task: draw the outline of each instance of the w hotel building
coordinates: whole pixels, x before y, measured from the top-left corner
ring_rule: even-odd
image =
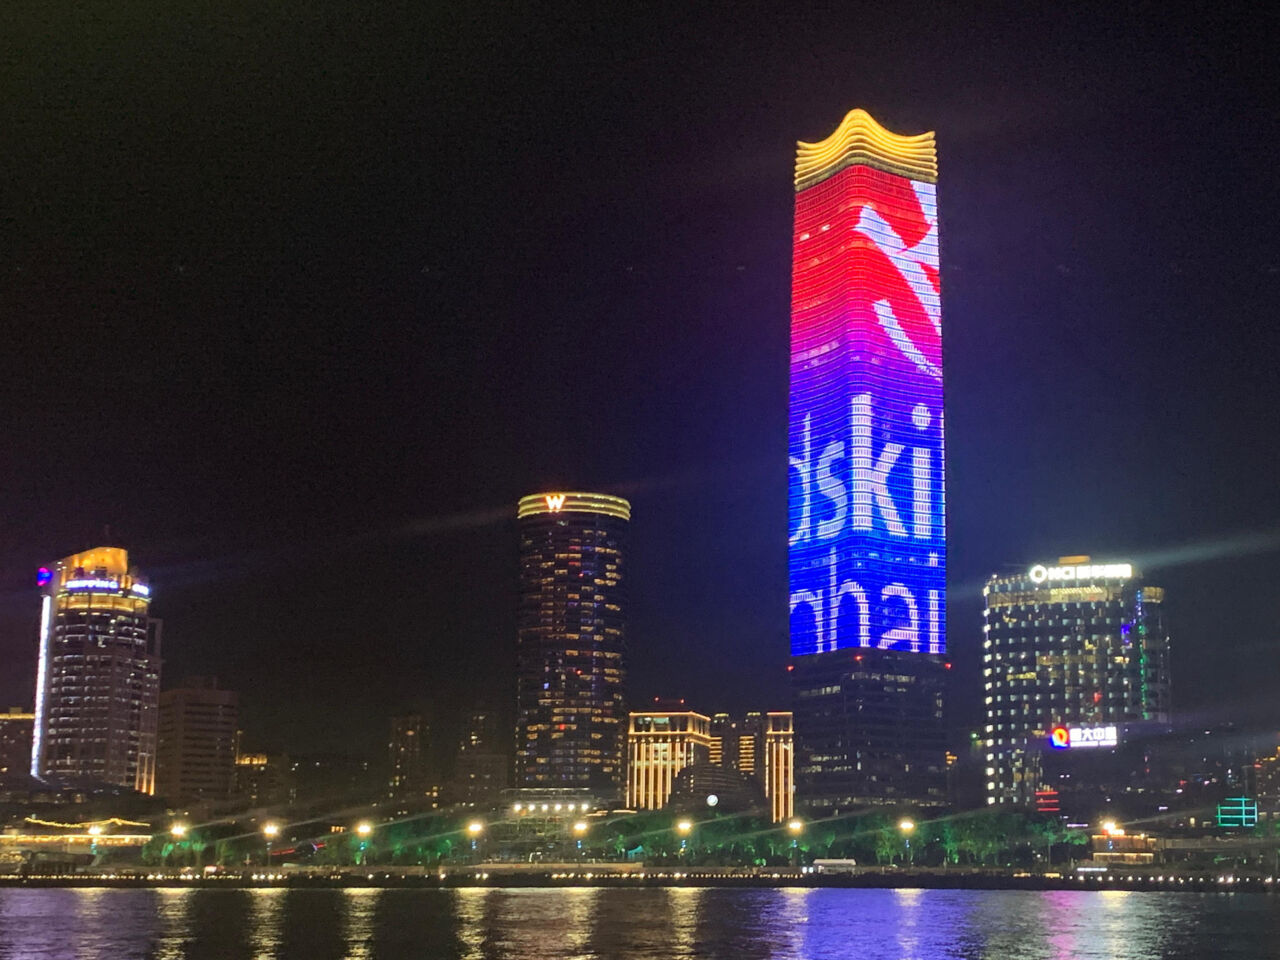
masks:
[[[625,699],[626,653],[626,609],[625,556],[631,504],[618,497],[595,493],[559,492],[525,496],[518,503],[520,582],[517,652],[516,782],[519,787],[591,788],[600,796],[621,797],[624,777],[623,748],[627,722]]]
[[[67,557],[37,573],[42,593],[31,773],[38,778],[81,777],[127,787],[149,794],[155,791],[160,672],[159,623],[148,616],[152,590],[136,569],[130,568],[126,550],[115,547],[100,547]]]
[[[1118,759],[1111,773],[1105,760],[1123,746],[1126,736],[1161,730],[1170,720],[1169,640],[1163,617],[1164,590],[1146,584],[1131,562],[1096,562],[1084,555],[1036,565],[1015,574],[991,576],[984,589],[983,683],[985,707],[985,776],[987,804],[1032,807],[1057,813],[1060,792],[1104,786],[1110,778],[1122,782],[1128,777]]]
[[[945,799],[945,740],[942,715],[945,670],[945,545],[943,403],[936,157],[933,133],[905,136],[884,129],[863,110],[853,110],[826,140],[798,145],[795,173],[789,432],[789,530],[790,636],[798,802],[814,815],[878,804],[941,802]]]

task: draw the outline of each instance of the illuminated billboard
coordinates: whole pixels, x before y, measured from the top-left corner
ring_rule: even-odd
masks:
[[[1049,736],[1050,745],[1053,749],[1116,747],[1119,742],[1117,725],[1095,726],[1065,726],[1059,725],[1051,729]]]
[[[935,152],[933,133],[902,137],[884,129],[864,111],[854,109],[827,140],[798,144],[794,225],[789,434],[789,557],[791,653],[798,656],[854,646],[937,654],[945,653],[945,546],[943,397]]]

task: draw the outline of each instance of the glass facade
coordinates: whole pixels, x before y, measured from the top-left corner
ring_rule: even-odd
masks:
[[[520,787],[584,787],[604,795],[621,796],[624,784],[623,749],[628,717],[625,698],[626,658],[626,610],[625,553],[631,506],[622,498],[590,493],[550,493],[521,498],[518,508],[520,567],[517,654],[516,782]]]
[[[902,137],[885,129],[863,111],[854,109],[825,141],[798,144],[795,178],[789,432],[789,602],[798,800],[811,813],[898,801],[941,801],[945,793],[945,752],[941,708],[945,661],[945,477],[936,155],[933,133]]]
[[[799,803],[811,815],[827,815],[871,805],[905,803],[940,805],[946,800],[946,740],[943,722],[946,664],[937,658],[892,651],[864,650],[837,652],[793,659],[791,678],[797,743],[796,780]]]
[[[1095,564],[1087,557],[1069,557],[1052,566],[1039,564],[1018,575],[990,577],[984,589],[983,685],[985,718],[984,737],[987,804],[1032,805],[1037,793],[1060,788],[1046,774],[1065,765],[1066,759],[1112,751],[1130,728],[1165,726],[1171,720],[1169,642],[1163,615],[1164,590],[1146,585],[1131,564]]]
[[[125,549],[101,546],[66,558],[40,572],[43,590],[31,772],[38,777],[81,777],[127,787],[154,794],[160,681],[159,622],[149,618],[150,587],[129,564]]]

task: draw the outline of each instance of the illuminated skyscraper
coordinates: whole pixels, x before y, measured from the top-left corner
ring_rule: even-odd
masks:
[[[603,795],[621,796],[623,784],[623,744],[625,733],[626,609],[625,554],[630,512],[627,500],[597,493],[541,493],[520,499],[518,507],[520,574],[517,655],[516,783],[521,787],[588,787]]]
[[[129,564],[126,550],[116,547],[99,547],[64,559],[38,573],[42,596],[31,771],[36,777],[84,777],[132,788],[145,793],[154,793],[160,672],[159,621],[149,618],[150,587]]]
[[[1128,562],[1094,563],[1089,556],[1061,557],[1056,564],[1038,564],[1016,574],[990,577],[984,589],[983,683],[985,710],[985,779],[988,804],[1057,806],[1060,797],[1074,812],[1088,806],[1087,800],[1069,795],[1111,784],[1118,793],[1130,778],[1122,762],[1109,762],[1106,756],[1122,748],[1127,736],[1162,730],[1170,719],[1169,641],[1163,618],[1164,590],[1144,584],[1140,573]]]
[[[905,137],[887,131],[862,110],[853,110],[827,140],[798,144],[793,259],[789,449],[790,630],[799,800],[813,813],[878,803],[942,801],[945,791],[945,745],[942,722],[945,639],[945,535],[941,323],[936,192],[937,169],[933,133]]]

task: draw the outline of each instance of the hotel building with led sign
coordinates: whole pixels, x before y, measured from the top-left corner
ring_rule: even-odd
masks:
[[[601,796],[621,797],[624,786],[623,751],[627,720],[625,693],[626,665],[626,595],[625,560],[631,505],[622,498],[598,493],[552,492],[523,497],[518,504],[520,582],[517,648],[517,721],[515,759],[516,785],[525,788],[588,788]]]
[[[151,588],[129,564],[126,549],[101,547],[70,556],[38,571],[37,581],[42,590],[31,766],[31,775],[41,778],[84,777],[153,794],[155,787],[160,674],[159,623],[150,617]]]
[[[1015,574],[991,576],[984,589],[983,680],[986,802],[991,805],[1033,806],[1036,794],[1060,796],[1066,813],[1082,812],[1092,793],[1121,791],[1130,775],[1117,753],[1127,739],[1162,732],[1170,721],[1169,641],[1163,618],[1164,590],[1146,584],[1131,563],[1093,563],[1089,557],[1069,557],[1052,564],[1037,564]]]
[[[889,132],[862,110],[853,110],[825,141],[798,144],[795,174],[789,435],[789,551],[791,672],[797,746],[796,775],[799,803],[811,814],[881,803],[945,801],[945,738],[942,717],[945,670],[945,478],[936,155],[933,133],[905,136]]]

